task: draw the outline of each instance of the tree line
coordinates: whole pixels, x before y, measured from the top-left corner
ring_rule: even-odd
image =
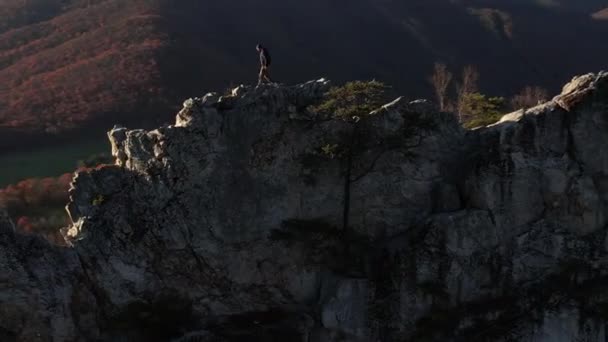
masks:
[[[502,115],[512,110],[533,107],[549,99],[549,94],[547,90],[538,86],[526,86],[520,92],[509,99],[497,96],[488,96],[480,92],[478,84],[480,76],[476,67],[471,65],[465,66],[462,70],[459,78],[455,78],[453,73],[444,63],[435,63],[433,73],[428,79],[433,88],[440,111],[454,112],[460,122],[465,127],[470,128],[487,125],[498,121]]]

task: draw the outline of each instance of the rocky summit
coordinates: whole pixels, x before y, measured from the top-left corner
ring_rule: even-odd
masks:
[[[608,333],[608,72],[575,77],[556,98],[544,104],[513,113],[491,126],[465,131],[451,114],[437,112],[429,102],[397,99],[358,121],[327,118],[308,109],[319,102],[331,84],[323,79],[294,86],[267,85],[256,88],[241,86],[226,94],[213,93],[186,101],[174,124],[150,132],[116,127],[108,133],[117,164],[75,175],[67,208],[73,223],[64,232],[70,247],[55,247],[38,237],[18,235],[9,220],[0,214],[0,341],[280,341],[606,341]]]

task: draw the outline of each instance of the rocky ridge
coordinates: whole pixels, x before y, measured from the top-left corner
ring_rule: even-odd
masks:
[[[116,127],[108,133],[118,165],[76,175],[68,210],[74,224],[65,231],[71,248],[54,247],[40,239],[16,234],[6,219],[0,218],[0,340],[5,341],[430,341],[602,341],[607,337],[608,293],[606,287],[608,244],[608,72],[575,77],[556,98],[546,104],[507,115],[495,125],[466,132],[450,114],[437,113],[428,102],[397,99],[356,124],[317,116],[306,108],[317,103],[330,84],[325,79],[294,86],[237,87],[231,94],[211,94],[186,101],[174,124],[150,132]]]

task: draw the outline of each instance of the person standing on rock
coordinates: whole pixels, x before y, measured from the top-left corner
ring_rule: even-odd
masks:
[[[269,69],[271,62],[271,57],[267,49],[260,44],[257,44],[256,49],[259,53],[261,66],[259,77],[258,86],[265,82],[272,83],[269,73]]]

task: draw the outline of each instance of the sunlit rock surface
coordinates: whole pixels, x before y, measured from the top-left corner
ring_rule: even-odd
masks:
[[[308,110],[331,85],[324,79],[294,86],[239,87],[227,95],[213,93],[186,101],[174,124],[150,132],[116,127],[108,133],[117,165],[76,175],[68,209],[74,224],[65,230],[71,248],[56,248],[39,239],[16,235],[9,220],[0,218],[0,341],[545,341],[605,341],[608,312],[608,230],[608,73],[576,77],[554,101],[509,115],[495,125],[470,131],[463,130],[451,115],[436,112],[428,102],[397,99],[356,124],[320,117]],[[421,120],[431,121],[433,127],[409,132]]]

